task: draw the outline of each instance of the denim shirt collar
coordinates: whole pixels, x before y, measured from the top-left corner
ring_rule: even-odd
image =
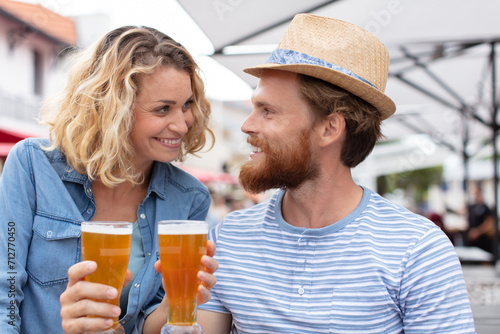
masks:
[[[166,197],[167,185],[167,178],[168,180],[167,171],[167,167],[171,164],[165,164],[154,162],[152,175],[151,180],[148,191],[148,197],[153,191],[164,201]]]

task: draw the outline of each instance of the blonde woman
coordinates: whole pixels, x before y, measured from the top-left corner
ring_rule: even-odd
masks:
[[[211,201],[207,189],[194,178],[169,163],[200,151],[213,134],[208,127],[210,108],[197,67],[191,56],[181,45],[153,28],[129,26],[111,31],[94,46],[81,53],[70,73],[68,84],[62,93],[46,103],[43,120],[50,128],[50,139],[28,139],[17,144],[9,154],[0,183],[0,225],[4,227],[0,232],[0,244],[5,255],[10,247],[15,255],[1,262],[0,285],[0,333],[79,333],[107,329],[111,318],[119,314],[126,332],[157,332],[166,321],[166,312],[154,312],[158,307],[164,308],[161,275],[155,271],[154,265],[158,258],[156,222],[163,219],[182,219],[205,220]],[[91,220],[124,221],[134,222],[133,244],[129,268],[133,277],[122,293],[121,308],[92,300],[115,298],[116,289],[84,281],[85,276],[96,270],[94,262],[81,262],[80,237],[80,222]],[[215,244],[209,243],[209,255],[201,258],[207,272],[200,272],[199,303],[210,300],[210,291],[216,280],[213,274],[218,265],[212,257],[215,252]]]

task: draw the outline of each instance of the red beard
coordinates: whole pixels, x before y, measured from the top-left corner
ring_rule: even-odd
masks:
[[[318,174],[318,169],[313,160],[310,142],[310,131],[304,130],[296,142],[290,143],[281,147],[272,147],[267,140],[249,137],[247,141],[253,146],[260,147],[265,156],[264,161],[257,163],[251,160],[245,163],[241,168],[239,176],[239,180],[244,189],[251,193],[260,193],[270,189],[279,188],[285,188],[292,189],[296,188],[308,180],[315,178]]]

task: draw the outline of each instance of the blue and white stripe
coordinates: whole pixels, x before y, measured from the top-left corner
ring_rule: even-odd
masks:
[[[322,59],[300,52],[292,50],[286,49],[274,49],[270,57],[267,61],[267,63],[272,63],[285,65],[296,64],[300,64],[315,65],[320,66],[334,70],[340,72],[365,83],[369,85],[378,90],[380,89],[369,81],[362,77],[345,68],[328,62]]]
[[[229,214],[221,224],[211,231],[211,237],[217,244],[217,259],[220,266],[216,274],[218,281],[212,292],[213,299],[199,308],[226,313],[232,313],[235,326],[233,333],[456,333],[475,333],[471,311],[461,268],[453,247],[441,230],[430,221],[390,202],[369,190],[364,188],[364,196],[357,209],[341,221],[321,229],[308,229],[291,226],[283,220],[280,209],[283,191],[279,191],[267,202],[248,209]]]

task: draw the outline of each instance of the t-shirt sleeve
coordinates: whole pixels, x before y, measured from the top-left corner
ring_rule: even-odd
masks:
[[[460,263],[452,244],[440,229],[429,229],[409,251],[405,268],[402,268],[402,280],[400,294],[400,305],[403,313],[404,333],[475,333],[474,324],[466,287]]]

